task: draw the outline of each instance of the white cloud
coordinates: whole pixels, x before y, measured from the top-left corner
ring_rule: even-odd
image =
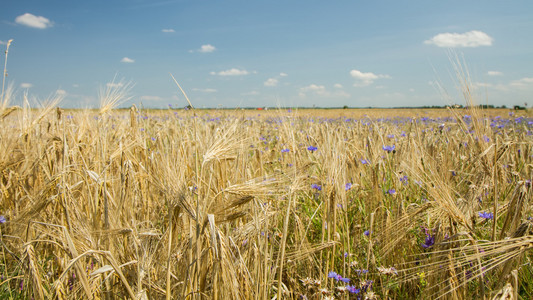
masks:
[[[136,61],[132,59],[127,57],[123,57],[125,58],[122,58],[121,62],[126,63],[133,63]]]
[[[299,96],[304,98],[308,95],[306,94],[311,94],[323,97],[334,98],[332,97],[339,98],[349,98],[350,96],[351,95],[343,91],[329,92],[331,91],[326,90],[325,86],[323,85],[310,84],[310,85],[303,87],[299,89]]]
[[[458,47],[471,47],[488,46],[492,46],[493,38],[483,32],[474,30],[462,34],[458,33],[441,33],[436,35],[428,40],[424,41],[425,44],[433,44],[439,47],[453,48]]]
[[[358,87],[371,85],[375,80],[383,78],[391,78],[389,75],[375,74],[371,72],[362,72],[358,70],[355,69],[350,71],[350,75],[354,78],[358,80],[359,81],[353,85],[357,87]]]
[[[215,51],[216,49],[215,47],[209,44],[205,44],[207,45],[202,45],[198,51],[198,52],[205,53],[210,53]]]
[[[21,83],[20,86],[21,88],[25,88],[27,89],[33,87],[33,84],[29,83]]]
[[[194,88],[191,90],[195,91],[207,93],[213,93],[217,92],[217,90],[212,88],[202,88],[204,89],[198,88]]]
[[[338,83],[336,83],[335,85],[334,83],[334,88],[340,89],[344,87],[340,84]]]
[[[144,95],[140,97],[141,100],[148,101],[157,101],[164,100],[161,97],[152,95]]]
[[[167,33],[173,33],[176,31],[173,29],[162,29],[162,32]]]
[[[270,78],[268,79],[264,82],[264,86],[270,87],[274,87],[278,85],[279,81],[278,79],[274,78]]]
[[[233,68],[228,70],[217,72],[210,72],[211,75],[228,76],[233,76],[248,75],[249,73],[249,72],[245,70],[235,69],[237,68]]]
[[[279,75],[279,76],[284,77],[288,76],[289,75],[283,72],[282,71]]]
[[[499,76],[503,75],[503,73],[498,71],[489,71],[486,73],[490,76]]]
[[[66,95],[67,93],[65,90],[61,89],[57,89],[56,92],[56,94],[61,95]]]
[[[7,42],[0,40],[0,45],[7,45]]]
[[[22,25],[35,28],[41,29],[45,29],[51,27],[52,27],[53,23],[48,19],[44,17],[40,16],[36,16],[32,14],[28,13],[24,14],[16,17],[15,22]]]
[[[533,78],[529,77],[525,77],[527,78],[522,78],[518,80],[512,81],[510,84],[510,86],[522,88],[533,86]]]
[[[300,92],[310,92],[323,93],[325,90],[325,86],[321,85],[311,84],[302,88],[300,88]]]

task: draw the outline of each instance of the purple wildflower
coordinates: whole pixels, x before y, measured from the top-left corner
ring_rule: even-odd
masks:
[[[389,189],[388,192],[388,194],[392,195],[396,194],[396,190],[394,189]]]
[[[346,191],[350,190],[352,187],[352,183],[346,183],[345,188]]]
[[[311,146],[307,147],[307,151],[308,150],[312,152],[316,151],[318,148],[315,146]]]
[[[0,217],[0,224],[6,223],[6,219],[2,214]]]
[[[479,217],[486,219],[492,219],[494,218],[493,213],[487,212],[479,212]]]
[[[348,278],[343,278],[341,277],[339,281],[341,281],[345,283],[349,283],[350,281],[350,279]]]
[[[395,145],[389,146],[384,146],[386,145],[382,146],[382,149],[389,153],[395,151]]]
[[[425,239],[425,242],[422,244],[420,245],[424,248],[429,248],[434,245],[435,240],[434,236],[428,234]]]
[[[282,149],[281,152],[284,153],[290,152],[290,149],[286,148],[284,149]]]
[[[311,187],[312,189],[316,189],[317,191],[321,191],[322,189],[321,185],[316,184],[312,184]]]
[[[364,164],[369,164],[369,161],[364,159],[362,159],[360,160],[361,164],[366,165]]]
[[[357,294],[360,292],[360,289],[356,288],[355,285],[349,285],[345,287],[347,288],[347,289],[350,293]]]
[[[366,236],[369,236],[370,235],[370,231],[368,230],[366,230],[362,233]]]

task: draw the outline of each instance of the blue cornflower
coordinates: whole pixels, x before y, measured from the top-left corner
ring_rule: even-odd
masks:
[[[370,231],[368,230],[366,230],[363,232],[365,236],[369,236],[370,235]]]
[[[357,294],[360,292],[360,289],[356,288],[355,285],[350,286],[349,284],[348,286],[346,286],[347,289],[350,293]]]
[[[345,283],[349,283],[350,281],[350,279],[348,278],[343,278],[341,277],[339,281],[341,281]]]
[[[424,248],[429,248],[434,245],[435,240],[434,236],[428,235],[427,235],[425,239],[425,242],[422,244],[420,245]]]
[[[346,191],[350,190],[352,187],[352,183],[346,183],[345,188]]]
[[[382,146],[382,149],[389,153],[395,150],[395,145],[389,146],[384,146],[386,145]]]
[[[332,271],[331,270],[328,274],[328,278],[336,278],[338,275],[336,272]]]
[[[6,222],[6,218],[2,215],[1,217],[0,215],[0,224],[2,224]]]
[[[312,184],[311,187],[312,189],[316,189],[317,191],[321,191],[322,189],[321,185],[316,184]]]
[[[408,183],[408,177],[409,176],[405,175],[404,176],[400,178],[400,182],[401,182],[405,185],[409,184]]]
[[[487,212],[479,212],[479,217],[486,219],[492,219],[494,218],[493,213]]]
[[[284,153],[290,152],[290,149],[286,148],[284,149],[282,149],[281,152]]]
[[[363,164],[369,164],[369,161],[364,159],[362,159],[360,160],[361,164],[365,165]]]
[[[307,147],[307,151],[308,150],[312,152],[316,151],[318,148],[314,146],[311,146]]]
[[[392,195],[396,194],[396,190],[394,189],[389,189],[388,192],[388,194]]]

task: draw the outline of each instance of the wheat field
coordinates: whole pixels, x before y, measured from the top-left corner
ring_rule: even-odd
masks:
[[[533,209],[531,199],[533,120],[529,111],[462,109],[420,110],[251,110],[113,109],[113,96],[98,110],[61,110],[54,101],[39,110],[2,105],[0,140],[0,231],[2,255],[0,261],[0,297],[4,299],[470,299],[532,299]]]

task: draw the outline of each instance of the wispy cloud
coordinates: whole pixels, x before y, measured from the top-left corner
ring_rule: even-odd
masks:
[[[423,42],[426,44],[431,44],[435,45],[439,47],[454,48],[459,47],[472,47],[487,46],[491,46],[493,42],[493,38],[487,34],[480,31],[475,30],[464,33],[441,33],[434,36],[430,39]]]
[[[525,77],[518,80],[512,81],[509,86],[521,88],[529,87],[533,87],[533,78],[529,77]]]
[[[490,76],[499,76],[503,75],[503,73],[498,71],[489,71],[486,73]]]
[[[249,73],[249,72],[245,70],[241,70],[236,68],[233,68],[228,70],[217,72],[210,72],[211,75],[226,76],[235,76],[248,75]]]
[[[269,78],[264,82],[264,86],[270,87],[274,87],[279,85],[280,81],[281,80],[285,77],[289,76],[288,75],[287,73],[282,72],[278,74],[280,75],[270,78]],[[254,75],[256,73],[258,73],[254,71]]]
[[[379,79],[384,78],[390,79],[391,77],[388,75],[377,74],[370,72],[362,72],[358,70],[355,69],[350,71],[350,75],[358,81],[354,84],[354,86],[359,87],[367,86],[372,84],[375,80]]]
[[[56,92],[57,95],[66,95],[67,93],[65,90],[61,89],[57,89]]]
[[[279,81],[278,79],[274,78],[270,78],[268,79],[264,82],[264,86],[270,87],[274,87],[278,85]]]
[[[29,83],[21,83],[20,86],[22,88],[28,89],[29,88],[33,87],[33,84]]]
[[[121,62],[126,63],[133,63],[136,61],[132,59],[127,57],[123,57],[125,58],[122,58]]]
[[[328,91],[324,85],[310,84],[310,85],[303,87],[299,89],[299,96],[303,98],[304,98],[309,94],[310,94],[322,97],[335,98],[349,98],[350,96],[351,95],[342,90],[338,90],[334,92],[332,92]]]
[[[205,44],[207,45],[202,45],[198,51],[198,52],[203,53],[210,53],[215,51],[216,49],[216,47],[215,47],[210,44]]]
[[[28,13],[15,17],[15,23],[34,28],[42,29],[45,29],[53,26],[53,24],[49,19],[42,16],[36,16],[32,14]]]
[[[173,29],[162,29],[162,32],[167,33],[173,33],[176,31]]]

